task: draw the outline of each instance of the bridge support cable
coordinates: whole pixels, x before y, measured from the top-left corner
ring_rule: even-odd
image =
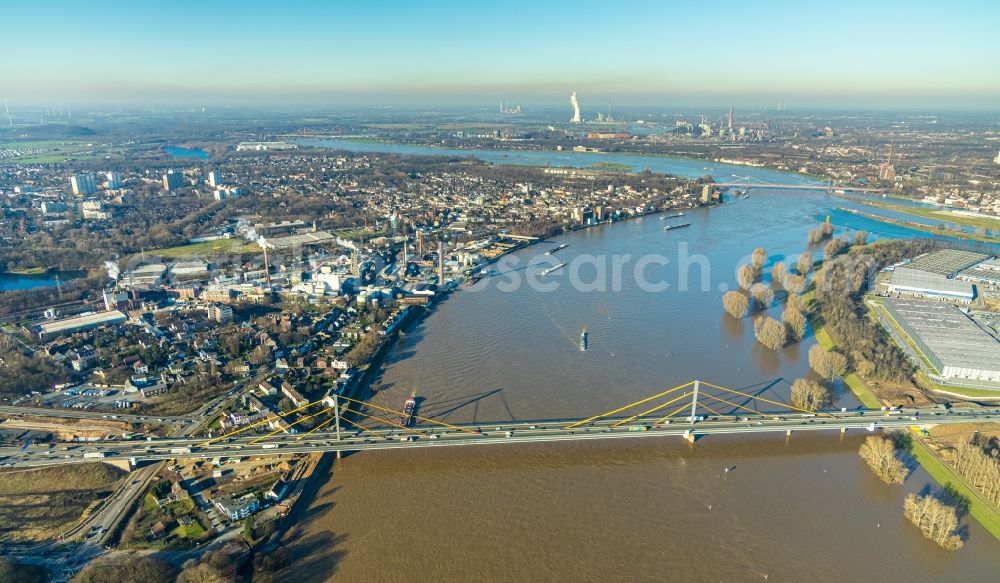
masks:
[[[721,413],[704,403],[701,403],[701,406],[708,410],[710,412],[720,417],[727,417],[727,415]],[[706,396],[708,395],[704,395],[702,396]]]
[[[472,430],[421,416],[414,414],[413,418],[437,425],[472,434],[476,434],[478,432]],[[341,396],[339,398],[349,402],[358,404],[364,406],[368,406],[379,410],[397,415],[402,415],[402,412],[384,407],[368,402],[358,400],[347,397]]]
[[[217,437],[209,439],[197,445],[203,447],[242,433],[258,426],[269,423],[275,420],[281,419],[285,415],[293,413],[321,403],[324,401],[321,399],[287,411],[280,412],[276,415],[270,416],[260,421],[250,424],[235,431],[223,434]]]
[[[758,411],[733,402],[714,395],[708,394],[704,394],[703,397],[715,400],[740,409],[743,409],[752,413],[757,416],[762,416],[763,414]]]
[[[684,410],[689,406],[685,403],[679,407],[669,414],[655,421],[654,425],[655,424],[663,423]]]
[[[692,385],[696,381],[691,381],[667,390],[660,393],[631,403],[619,408],[567,425],[562,429],[571,429],[589,423],[593,421],[628,409],[632,407],[646,403]]]
[[[365,432],[374,433],[371,429],[360,424],[343,416],[342,421],[346,422],[360,429]]]
[[[618,422],[611,425],[611,427],[617,427],[628,423],[634,420],[645,416],[656,411],[664,408],[674,403],[691,395],[691,392],[685,392],[684,394],[664,403]]]
[[[294,426],[307,420],[329,412],[333,408],[327,408],[318,412],[301,418],[283,427],[281,427],[263,436],[255,438],[248,442],[248,445],[253,445],[274,435],[285,431],[289,428]]]
[[[818,414],[830,417],[835,417],[829,413],[818,411],[812,411],[762,397],[756,396],[733,389],[719,386],[708,382],[704,382],[706,385],[728,392],[753,399],[788,408],[797,411],[809,414]]]
[[[307,432],[296,438],[297,441],[302,439],[310,435],[333,422],[335,418],[330,418],[313,428]]]
[[[391,426],[397,428],[414,433],[425,434],[425,432],[419,429],[411,428],[376,415],[369,414],[346,407],[345,406],[345,411],[355,413],[371,419],[376,420]]]

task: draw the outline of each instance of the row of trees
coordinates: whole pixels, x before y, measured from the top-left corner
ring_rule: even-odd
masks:
[[[986,450],[976,442],[969,442],[963,441],[952,452],[952,462],[955,469],[961,474],[987,499],[996,504],[1000,504],[1000,451],[991,448]]]
[[[881,267],[899,261],[904,257],[925,252],[932,247],[923,240],[891,242],[873,247],[865,248],[865,254],[851,253],[824,261],[823,266],[816,274],[815,294],[820,317],[838,345],[850,347],[848,364],[862,377],[886,382],[903,383],[908,382],[914,372],[912,366],[901,351],[886,337],[884,331],[867,315],[863,300],[863,294],[871,278]]]

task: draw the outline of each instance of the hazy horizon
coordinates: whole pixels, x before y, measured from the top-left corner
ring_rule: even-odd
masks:
[[[584,108],[603,109],[608,102],[635,107],[692,104],[711,106],[830,108],[928,108],[991,110],[1000,107],[1000,75],[993,73],[1000,58],[1000,41],[992,28],[1000,19],[1000,4],[976,0],[950,2],[946,11],[929,2],[874,4],[851,1],[825,6],[780,0],[760,5],[724,1],[707,6],[690,1],[648,6],[638,2],[555,2],[542,6],[518,2],[470,5],[452,0],[432,4],[316,5],[303,1],[201,4],[184,0],[167,5],[137,6],[113,2],[19,4],[5,8],[6,26],[0,44],[7,58],[0,62],[0,96],[17,105],[82,103],[234,106],[484,106],[502,101],[539,107],[565,105],[570,91],[578,91]]]

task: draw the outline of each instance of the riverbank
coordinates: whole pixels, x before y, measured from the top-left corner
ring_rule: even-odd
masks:
[[[887,203],[855,197],[843,197],[847,200],[872,207],[939,221],[953,223],[973,228],[1000,229],[1000,218],[980,217],[959,214],[949,210],[924,208],[919,206]]]
[[[964,232],[965,231],[937,228],[913,221],[906,221],[883,216],[854,209],[840,207],[837,210],[859,216],[879,222],[903,227],[928,234],[945,237],[952,237],[964,240],[992,244],[1000,244],[1000,238]]]
[[[877,409],[883,406],[882,401],[867,386],[862,379],[852,372],[843,377],[844,383],[865,407],[871,409]],[[808,316],[809,323],[818,344],[828,350],[834,349],[836,344],[825,328],[821,318],[818,314],[818,310],[809,309]],[[802,296],[807,307],[815,301],[815,291],[811,289]]]
[[[965,499],[968,503],[968,512],[980,525],[998,540],[1000,540],[1000,510],[982,498],[978,491],[970,485],[925,445],[922,438],[918,436],[913,440],[913,447],[910,452],[925,471],[943,488],[951,489]]]
[[[1000,511],[983,499],[979,493],[969,485],[924,444],[920,436],[915,436],[911,453],[920,466],[943,488],[952,488],[969,501],[969,514],[986,530],[1000,541]],[[843,377],[844,382],[866,408],[877,409],[884,405],[862,379],[852,372]],[[824,327],[817,313],[810,309],[809,320],[818,344],[829,350],[835,348],[836,344]],[[804,295],[807,306],[814,300],[814,289]]]
[[[602,162],[629,168],[630,173],[638,173],[648,169],[653,172],[691,179],[707,175],[741,178],[750,171],[769,176],[758,176],[762,182],[789,184],[813,184],[818,180],[828,180],[828,178],[770,166],[754,167],[717,161],[711,158],[699,158],[674,154],[635,152],[575,151],[571,149],[555,150],[540,148],[510,149],[493,149],[474,146],[466,148],[461,145],[449,146],[397,142],[381,139],[370,141],[345,140],[337,138],[318,138],[311,136],[292,139],[300,146],[342,150],[358,153],[378,153],[408,156],[436,156],[473,157],[488,164],[502,164],[520,166],[548,166],[586,169]]]

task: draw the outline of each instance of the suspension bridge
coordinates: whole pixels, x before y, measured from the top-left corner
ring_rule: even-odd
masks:
[[[762,396],[768,388],[751,392],[725,387],[701,380],[693,380],[616,408],[585,418],[454,424],[413,413],[414,425],[404,412],[334,394],[229,432],[207,437],[148,438],[127,440],[105,440],[60,444],[32,444],[24,446],[0,448],[0,466],[28,467],[100,461],[131,468],[143,462],[172,459],[292,455],[319,452],[350,452],[370,450],[537,443],[544,442],[679,437],[692,442],[703,436],[812,431],[872,431],[913,427],[926,428],[944,424],[1000,421],[1000,409],[955,410],[936,407],[812,411]]]

